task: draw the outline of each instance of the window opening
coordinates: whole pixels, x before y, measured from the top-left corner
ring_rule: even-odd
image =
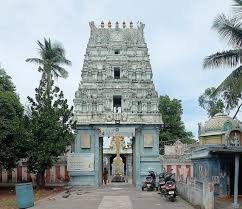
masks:
[[[113,96],[113,109],[114,113],[121,113],[121,96]]]
[[[120,54],[120,50],[114,50],[114,54]]]
[[[142,110],[141,101],[138,101],[138,113],[142,113]]]
[[[114,79],[120,79],[120,67],[114,67]]]

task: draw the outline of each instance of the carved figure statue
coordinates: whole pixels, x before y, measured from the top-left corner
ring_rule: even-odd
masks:
[[[237,137],[237,133],[236,132],[233,139],[234,141],[234,146],[240,146],[240,140],[238,136]]]
[[[90,21],[92,22],[89,22],[89,25],[92,33],[93,29],[94,31],[96,27],[95,26],[94,21]]]

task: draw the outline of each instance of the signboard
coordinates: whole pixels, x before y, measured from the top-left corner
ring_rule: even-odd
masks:
[[[119,127],[112,128],[110,127],[106,127],[104,128],[100,128],[101,132],[100,131],[100,136],[110,136],[121,135],[127,137],[131,137],[135,136],[135,128]]]
[[[151,134],[144,134],[144,147],[146,148],[153,147],[153,139]]]
[[[81,147],[82,149],[87,148],[91,148],[90,137],[90,135],[86,133],[82,133],[80,137],[81,142],[80,140]]]
[[[94,171],[94,153],[69,153],[69,154],[67,158],[67,170],[70,171],[76,171],[87,172]]]

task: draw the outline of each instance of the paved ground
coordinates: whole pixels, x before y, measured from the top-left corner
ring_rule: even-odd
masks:
[[[227,197],[225,198],[216,198],[215,201],[215,208],[218,209],[233,209],[232,205],[233,201],[233,197]],[[240,196],[239,199],[238,204],[239,202],[239,209],[242,209],[242,196]]]
[[[64,196],[68,196],[68,193],[60,193],[55,196],[47,198],[36,203],[34,209],[65,209],[69,208],[74,209],[138,209],[162,209],[160,208],[169,209],[194,209],[190,204],[178,197],[175,202],[171,202],[166,200],[160,196],[157,192],[137,191],[133,186],[129,185],[108,185],[110,186],[95,189],[93,188],[74,188],[70,190],[70,197],[62,197]]]

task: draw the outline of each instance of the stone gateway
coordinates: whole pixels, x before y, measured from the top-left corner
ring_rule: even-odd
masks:
[[[161,169],[159,155],[159,134],[162,123],[162,118],[158,109],[158,96],[152,78],[152,71],[148,53],[148,49],[144,37],[144,23],[139,23],[135,28],[132,22],[126,25],[125,21],[120,28],[118,22],[113,26],[110,21],[107,26],[102,22],[100,27],[97,27],[94,22],[90,22],[90,36],[84,60],[79,87],[75,94],[74,104],[75,110],[74,118],[77,122],[75,145],[73,150],[68,159],[68,165],[71,161],[75,166],[70,169],[70,185],[89,185],[98,186],[102,184],[103,161],[103,139],[107,137],[120,136],[132,138],[132,182],[138,189],[146,176],[149,169],[159,173]],[[94,170],[88,169],[84,170],[85,166],[83,166],[79,170],[76,159],[84,159],[83,156],[94,155]],[[81,166],[84,162],[79,162]]]

